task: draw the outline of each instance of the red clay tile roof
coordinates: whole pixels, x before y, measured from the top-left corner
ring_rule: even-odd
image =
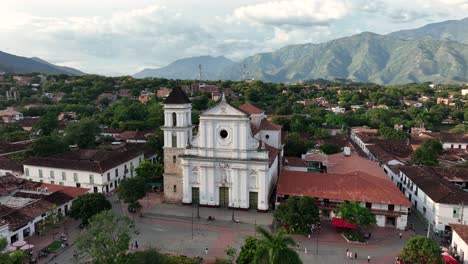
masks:
[[[256,107],[250,103],[248,102],[247,102],[242,105],[241,104],[238,108],[250,114],[260,114],[265,112],[265,111],[261,109]]]
[[[306,161],[301,159],[297,157],[283,157],[282,160],[283,160],[283,164],[284,166],[299,167],[308,167],[308,163]]]
[[[390,180],[377,177],[360,172],[345,174],[314,173],[294,171],[286,171],[282,170],[280,174],[277,189],[277,194],[296,196],[306,196],[324,199],[377,203],[390,204],[409,206],[412,205],[399,190]]]
[[[439,138],[442,142],[451,143],[468,143],[468,134],[458,133],[435,132],[422,132],[423,136],[426,135],[430,137],[437,138]]]
[[[49,193],[60,192],[75,198],[88,192],[89,190],[90,189],[77,187],[58,185],[45,183],[41,183],[40,188],[43,189],[47,187]]]
[[[464,242],[468,244],[468,225],[456,224],[448,224],[451,226],[452,230],[456,232]]]
[[[328,155],[321,153],[316,153],[312,154],[309,154],[305,155],[304,160],[309,161],[313,161],[324,162],[328,163]]]
[[[345,156],[345,155],[341,153],[336,153],[338,154],[329,155],[327,164],[326,164],[328,173],[341,174],[345,174],[357,172],[364,172],[370,175],[386,179],[388,178],[384,171],[377,163],[362,157],[354,153],[349,156]]]
[[[110,169],[111,169],[144,153],[140,150],[135,149],[121,152],[113,151],[86,150],[70,151],[60,154],[48,157],[35,157],[27,159],[23,164],[34,166],[60,168],[87,171],[99,173],[103,173]]]
[[[146,140],[145,134],[146,134],[145,132],[141,131],[125,131],[121,133],[120,133],[118,137],[121,140],[126,140],[130,139],[137,140]]]
[[[458,204],[462,202],[468,203],[468,193],[453,184],[449,179],[454,180],[458,177],[467,179],[465,177],[461,177],[461,175],[465,176],[468,172],[468,169],[464,168],[458,172],[456,172],[451,168],[447,168],[423,166],[398,166],[399,170],[405,175],[420,189],[435,202],[439,203],[454,204]]]
[[[268,121],[267,119],[262,119],[260,125],[260,130],[274,130],[276,131],[281,130],[282,126],[278,125]]]
[[[273,163],[278,156],[278,155],[281,151],[281,150],[263,143],[265,145],[265,149],[267,149],[269,153],[269,167],[271,167]]]
[[[0,169],[5,170],[9,170],[13,171],[22,172],[23,170],[23,166],[17,162],[8,158],[5,156],[0,156]]]

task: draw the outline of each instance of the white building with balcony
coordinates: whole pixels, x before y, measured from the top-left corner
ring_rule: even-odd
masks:
[[[136,150],[119,152],[115,151],[83,150],[76,150],[48,157],[36,157],[30,158],[24,162],[24,173],[23,178],[39,182],[68,186],[88,188],[95,192],[107,193],[117,187],[121,179],[128,177],[132,177],[135,175],[134,170],[140,163],[144,161],[144,155],[142,151]]]
[[[389,173],[398,187],[410,201],[415,209],[430,223],[432,230],[441,234],[450,230],[450,224],[468,224],[468,194],[457,181],[463,181],[463,176],[468,179],[468,169],[460,168],[427,167],[425,166],[401,166]]]

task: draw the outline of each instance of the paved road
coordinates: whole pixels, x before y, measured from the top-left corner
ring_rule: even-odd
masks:
[[[236,224],[231,221],[216,220],[215,223],[207,222],[203,219],[193,224],[182,216],[176,216],[172,219],[138,217],[134,218],[139,234],[133,241],[137,240],[141,248],[156,248],[164,252],[190,256],[201,256],[206,259],[213,260],[217,257],[225,257],[225,248],[230,245],[239,250],[244,240],[249,236],[255,236],[254,225],[248,223]],[[318,240],[318,254],[316,254],[317,243],[316,236],[309,239],[304,236],[293,236],[300,244],[299,254],[305,263],[331,264],[336,263],[367,263],[367,255],[371,256],[371,263],[377,263],[381,264],[392,263],[406,241],[414,233],[410,232],[403,232],[403,239],[398,238],[398,232],[393,229],[377,229],[372,233],[374,241],[366,245],[347,244],[341,236],[330,225],[325,223],[323,231]],[[79,263],[73,259],[73,246],[49,263]],[[345,257],[347,248],[354,252],[358,252],[358,260],[347,260]],[[118,215],[127,214],[119,204],[113,203],[113,211]],[[205,248],[208,248],[208,255],[205,255]],[[304,248],[308,249],[306,254]],[[85,262],[80,260],[79,264]]]

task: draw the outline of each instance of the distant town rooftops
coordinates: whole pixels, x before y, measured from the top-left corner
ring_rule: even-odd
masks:
[[[93,172],[99,173],[103,173],[131,159],[143,154],[143,151],[135,149],[121,152],[113,151],[89,150],[82,150],[70,151],[60,154],[48,157],[34,157],[27,159],[24,163],[24,165],[69,169]]]
[[[176,86],[177,87],[173,88],[171,92],[167,98],[165,99],[164,104],[187,104],[191,103],[191,102],[187,95],[182,91],[180,87]]]
[[[345,174],[315,173],[296,171],[291,171],[283,170],[280,174],[277,189],[278,194],[296,196],[306,196],[323,199],[376,203],[401,205],[406,206],[410,206],[411,204],[392,182],[385,178],[377,177],[361,172],[357,172]]]

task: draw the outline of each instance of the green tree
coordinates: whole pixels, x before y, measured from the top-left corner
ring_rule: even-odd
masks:
[[[281,228],[277,233],[271,234],[266,230],[258,225],[256,229],[261,236],[258,241],[256,253],[255,258],[255,263],[281,264],[285,263],[292,264],[297,264],[302,263],[296,251],[290,248],[290,247],[295,245],[295,241],[291,237],[287,236],[285,231]]]
[[[125,178],[121,181],[119,186],[118,187],[118,194],[119,198],[124,200],[124,202],[129,203],[134,203],[145,196],[146,183],[145,182],[144,178],[140,177],[141,176],[138,176],[130,178]]]
[[[99,127],[96,121],[92,119],[88,118],[84,118],[78,122],[73,123],[66,128],[65,133],[65,142],[70,145],[76,144],[80,148],[86,149],[87,148],[94,148],[96,144],[96,138],[98,134],[99,136],[100,131]]]
[[[96,214],[104,210],[110,210],[112,206],[110,202],[105,198],[104,194],[100,193],[87,193],[80,196],[75,200],[73,201],[72,206],[70,212],[70,216],[76,219],[80,219],[82,223],[86,225],[91,217]]]
[[[320,150],[324,153],[328,155],[329,155],[341,152],[341,148],[338,146],[334,144],[330,143],[325,143],[321,145],[320,146]]]
[[[22,264],[25,258],[25,253],[21,250],[16,250],[13,252],[3,252],[3,251],[7,246],[7,242],[6,238],[2,237],[0,237],[0,263],[5,264]]]
[[[349,202],[347,203],[342,203],[338,205],[336,209],[336,213],[342,218],[347,220],[348,222],[356,224],[358,226],[366,228],[373,224],[377,223],[375,217],[367,208],[361,206],[359,202]]]
[[[126,217],[115,217],[110,210],[105,210],[91,217],[89,224],[80,235],[77,240],[78,248],[80,254],[84,254],[91,257],[94,263],[107,264],[119,263],[119,259],[124,258],[125,254],[128,249],[130,240],[134,234],[137,234],[133,223]]]
[[[438,160],[438,156],[442,153],[443,149],[442,145],[438,139],[432,138],[433,139],[428,139],[423,141],[420,147],[419,146],[413,154],[413,162],[416,164],[421,165],[432,166],[436,166],[439,164]]]
[[[41,135],[49,135],[57,128],[59,123],[57,118],[57,114],[53,112],[50,112],[40,117],[38,122],[34,125],[34,131]]]
[[[31,147],[31,149],[32,155],[42,157],[48,156],[65,152],[68,148],[66,144],[62,141],[62,139],[57,136],[51,136],[43,136],[37,139],[33,140]]]
[[[405,139],[409,137],[409,135],[405,132],[401,130],[397,130],[393,128],[388,127],[384,127],[379,129],[377,135],[382,136],[386,139],[394,140],[399,139]]]
[[[290,197],[284,202],[279,205],[277,210],[274,215],[275,219],[279,221],[289,232],[305,234],[310,230],[310,225],[314,224],[319,222],[319,210],[315,203],[315,199],[309,197],[303,196],[305,197]]]
[[[256,253],[257,249],[257,239],[253,237],[248,237],[244,242],[240,250],[239,255],[237,259],[237,264],[249,264],[254,263]]]
[[[51,208],[47,213],[47,216],[41,221],[39,226],[41,231],[41,232],[45,232],[48,230],[52,230],[52,235],[54,241],[55,239],[55,232],[53,229],[63,222],[64,218],[63,214],[57,210],[57,208],[55,204],[53,204]]]
[[[441,255],[441,251],[439,246],[436,242],[431,239],[421,236],[416,236],[409,239],[407,243],[403,249],[401,256],[402,259],[411,263],[430,264],[438,264],[443,262]]]
[[[305,154],[310,147],[310,143],[307,142],[302,139],[299,133],[294,132],[289,134],[286,140],[285,149],[285,156],[294,157],[300,157],[301,154]]]
[[[143,161],[135,170],[137,176],[142,177],[147,182],[154,182],[158,181],[162,179],[163,169],[162,165],[158,163],[153,163],[149,161]]]

